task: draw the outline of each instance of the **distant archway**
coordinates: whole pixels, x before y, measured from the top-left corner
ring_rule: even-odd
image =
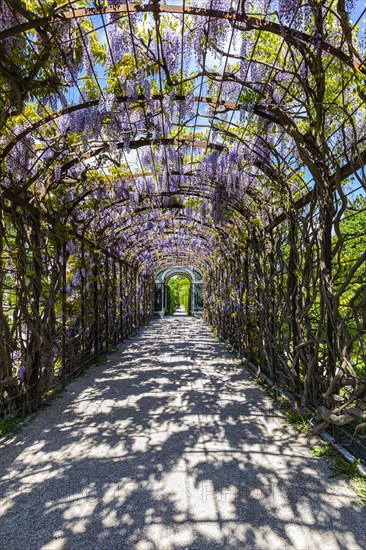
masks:
[[[198,316],[202,314],[203,305],[202,292],[202,274],[195,269],[182,266],[174,266],[165,269],[158,272],[155,278],[155,317],[163,317],[166,315],[168,307],[168,296],[167,289],[168,281],[174,276],[180,275],[188,278],[191,283],[190,306],[190,314],[193,316]]]

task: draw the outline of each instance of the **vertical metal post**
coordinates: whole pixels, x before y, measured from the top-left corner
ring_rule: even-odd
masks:
[[[133,278],[134,282],[133,303],[133,313],[134,331],[136,331],[137,330],[139,321],[138,320],[139,312],[138,314],[137,299],[137,287],[138,283],[137,276],[137,271],[134,267],[133,273],[134,277]]]
[[[113,279],[112,292],[113,314],[112,324],[113,330],[113,346],[116,347],[117,343],[117,334],[116,325],[117,313],[116,309],[117,305],[117,287],[116,264],[116,259],[112,257],[112,271]]]
[[[33,309],[35,317],[34,322],[39,335],[42,329],[40,310],[40,303],[42,288],[42,282],[43,262],[40,241],[40,233],[41,229],[39,213],[38,212],[30,218],[32,246],[33,244],[32,257],[33,278],[32,285]],[[36,341],[35,336],[33,342],[35,347],[29,384],[30,388],[29,393],[32,411],[38,410],[39,394],[38,384],[41,371],[41,353],[40,346]]]
[[[123,315],[123,268],[122,261],[120,261],[119,264],[119,281],[120,285],[119,300],[119,305],[120,327],[120,340],[124,340],[125,338],[124,313]]]
[[[107,254],[105,257],[105,350],[107,354],[109,350],[109,260]]]
[[[66,272],[67,268],[66,251],[66,241],[64,241],[62,247],[62,369],[61,373],[62,389],[64,390],[66,386]]]
[[[133,282],[133,272],[132,268],[130,268],[129,273],[129,278],[130,280],[128,292],[129,292],[129,334],[131,335],[133,331],[133,289],[134,291]]]
[[[288,243],[290,248],[288,266],[288,289],[290,309],[290,327],[292,338],[293,353],[295,357],[298,343],[297,309],[298,280],[296,274],[298,259],[297,261],[296,234],[296,223],[294,214],[291,214],[289,222],[289,228]],[[293,392],[294,390],[295,403],[299,406],[301,403],[300,368],[300,364],[298,356],[293,366],[294,370]]]
[[[82,340],[81,345],[81,372],[84,373],[85,365],[85,336],[86,326],[85,319],[86,321],[85,292],[85,244],[83,239],[81,242],[81,266],[80,270],[81,276],[81,333]]]
[[[99,297],[98,284],[98,257],[96,252],[94,253],[93,280],[94,278],[93,285],[93,296],[94,318],[94,350],[95,358],[97,358],[99,354],[99,306],[98,301]]]
[[[148,290],[149,292],[148,284],[146,276],[144,278],[144,317],[143,321],[145,326],[148,320]]]
[[[126,320],[126,337],[128,337],[131,333],[131,329],[130,308],[130,285],[131,287],[130,278],[130,266],[128,265],[126,267],[125,276],[125,280],[126,308],[126,312],[125,316]]]

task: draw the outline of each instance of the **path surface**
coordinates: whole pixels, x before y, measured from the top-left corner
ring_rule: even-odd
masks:
[[[127,343],[102,366],[95,367],[68,387],[66,395],[41,412],[32,423],[0,450],[1,503],[0,508],[0,549],[111,549],[156,550],[177,549],[238,550],[294,548],[304,550],[365,549],[365,512],[346,482],[330,478],[327,460],[314,458],[309,453],[310,441],[285,426],[281,415],[236,359],[203,328],[200,321],[186,317],[172,317],[155,321]]]

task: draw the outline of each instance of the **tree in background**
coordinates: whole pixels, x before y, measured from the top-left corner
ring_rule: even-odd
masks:
[[[183,306],[189,316],[191,312],[190,307],[191,283],[187,277],[181,276],[177,276],[171,278],[168,283],[167,287],[168,291],[168,297],[167,314],[172,315],[177,307]]]

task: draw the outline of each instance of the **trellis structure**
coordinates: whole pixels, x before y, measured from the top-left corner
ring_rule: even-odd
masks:
[[[173,266],[190,266],[203,274],[205,285],[205,318],[221,336],[291,393],[298,405],[314,407],[324,426],[350,424],[357,434],[366,422],[365,333],[366,329],[365,228],[365,83],[363,11],[358,5],[343,0],[305,3],[300,0],[183,0],[166,4],[160,1],[132,3],[109,1],[4,0],[0,6],[1,182],[1,264],[0,415],[10,415],[37,409],[41,397],[57,376],[65,386],[68,377],[116,345],[154,316],[154,273]]]

